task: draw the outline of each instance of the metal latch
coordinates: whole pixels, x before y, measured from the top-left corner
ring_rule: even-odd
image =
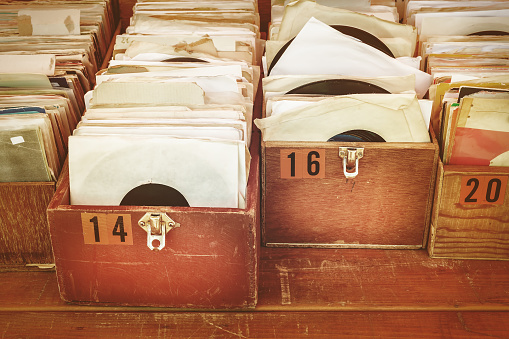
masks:
[[[148,212],[138,221],[138,225],[144,229],[147,233],[147,246],[152,250],[162,250],[165,246],[165,239],[166,233],[175,228],[180,226],[180,224],[175,222],[168,216],[164,213],[156,213]],[[155,247],[153,243],[156,239],[159,243]]]
[[[359,159],[363,157],[364,152],[364,148],[358,147],[360,148],[339,147],[339,157],[343,159],[343,170],[344,174],[347,179],[351,178],[355,178],[358,174]]]

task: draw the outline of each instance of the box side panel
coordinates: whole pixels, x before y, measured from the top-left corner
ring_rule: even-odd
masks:
[[[265,146],[265,184],[263,197],[264,201],[264,244],[306,244],[311,246],[321,244],[343,246],[343,245],[406,246],[422,247],[425,232],[428,220],[429,195],[434,169],[435,148],[432,143],[426,148],[384,147],[364,144],[365,149],[364,156],[359,162],[359,175],[354,179],[346,179],[343,173],[342,162],[338,155],[338,146],[333,146],[329,143],[322,143],[320,148],[325,148],[325,178],[301,179],[281,179],[280,154],[282,147]],[[289,147],[299,148],[297,143]],[[309,149],[309,145],[301,147]]]
[[[55,191],[55,183],[50,182],[46,183],[0,183],[0,263],[5,264],[27,264],[52,263],[53,261],[49,231],[46,216],[46,209]]]
[[[430,129],[430,135],[434,148],[434,159],[430,181],[428,196],[428,200],[426,212],[426,218],[423,239],[422,247],[426,248],[428,243],[431,223],[433,210],[433,206],[435,198],[435,191],[437,187],[436,183],[439,170],[440,158],[439,146],[433,129]]]
[[[475,170],[462,171],[454,170],[456,166],[446,166],[444,176],[441,195],[441,202],[436,223],[436,232],[433,252],[435,257],[482,259],[509,259],[509,199],[506,194],[502,204],[460,204],[460,195],[464,178],[477,177],[509,177],[509,168],[487,168],[479,167]],[[509,184],[506,184],[505,192],[509,190]]]
[[[432,258],[434,255],[434,250],[436,235],[436,226],[437,226],[441,200],[440,200],[443,181],[444,170],[443,165],[441,161],[439,161],[438,164],[434,194],[433,206],[431,215],[431,219],[429,233],[429,238],[427,246],[428,253]]]

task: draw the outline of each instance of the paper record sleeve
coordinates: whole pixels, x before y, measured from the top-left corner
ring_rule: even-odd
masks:
[[[192,207],[220,207],[237,208],[239,203],[239,161],[240,147],[244,151],[244,143],[191,139],[182,139],[163,137],[144,137],[128,135],[130,136],[71,136],[69,142],[69,164],[71,205],[107,205],[118,206],[129,191],[144,184],[159,184],[171,187],[181,193]]]

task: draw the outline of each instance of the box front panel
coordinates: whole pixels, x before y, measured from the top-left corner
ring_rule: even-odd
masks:
[[[293,245],[329,245],[341,247],[345,245],[358,246],[368,245],[383,246],[409,246],[422,247],[424,237],[428,221],[436,152],[436,148],[431,144],[421,148],[415,145],[398,147],[369,144],[357,145],[365,148],[364,155],[359,161],[357,178],[351,179],[344,178],[342,161],[338,154],[338,143],[319,143],[306,146],[295,143],[281,146],[265,145],[263,197],[263,243],[276,246]],[[324,152],[321,177],[302,176],[297,178],[287,178],[284,162],[287,158],[292,161],[292,150],[304,150],[302,173],[307,171],[308,160],[317,161],[316,157],[309,155],[311,151]],[[317,163],[311,163],[310,172],[316,171]],[[298,176],[298,160],[294,161],[297,170],[294,174]]]
[[[50,223],[59,285],[62,296],[66,301],[178,307],[194,307],[205,308],[254,306],[256,295],[255,225],[253,216],[244,213],[167,212],[169,216],[181,225],[167,233],[165,249],[151,251],[147,246],[147,233],[138,225],[138,221],[146,213],[138,210],[122,211],[83,209],[83,210],[50,212]],[[122,217],[123,227],[119,228],[117,222]],[[96,224],[98,232],[93,232]],[[122,234],[125,241],[121,243]]]
[[[444,172],[439,204],[436,208],[437,217],[433,224],[434,231],[433,248],[429,250],[433,257],[467,258],[474,259],[509,259],[509,198],[507,197],[509,189],[509,169],[502,167],[477,167],[455,166],[444,166]]]

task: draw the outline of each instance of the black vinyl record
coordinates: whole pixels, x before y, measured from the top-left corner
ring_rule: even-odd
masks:
[[[350,130],[336,135],[328,139],[328,141],[354,142],[386,142],[381,136],[374,132],[358,129],[360,130]]]
[[[286,94],[325,95],[341,95],[356,94],[379,93],[389,94],[390,92],[379,86],[362,81],[350,79],[327,79],[305,84],[288,91]]]
[[[161,61],[164,62],[196,62],[207,63],[209,62],[198,58],[188,57],[177,57],[175,58],[171,58]]]
[[[489,35],[500,36],[504,36],[509,35],[509,32],[501,31],[481,31],[473,33],[467,35],[470,36],[482,36]]]
[[[350,26],[338,25],[331,25],[331,27],[342,33],[350,36],[355,38],[368,45],[377,49],[391,57],[394,58],[394,56],[390,49],[379,39],[375,36],[370,33],[358,28]],[[293,38],[287,42],[283,46],[276,54],[271,63],[268,70],[269,75],[273,67],[281,57],[291,43],[293,42],[294,38]]]
[[[175,189],[166,185],[158,184],[144,184],[130,190],[123,198],[120,204],[122,206],[178,206],[189,207],[189,204],[183,195]]]

